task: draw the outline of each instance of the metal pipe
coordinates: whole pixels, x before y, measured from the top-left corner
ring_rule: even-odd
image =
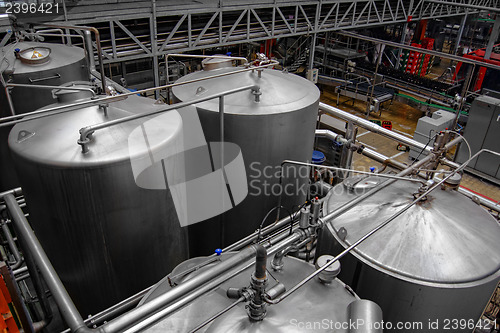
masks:
[[[73,302],[67,292],[41,245],[31,229],[28,222],[25,217],[23,212],[18,205],[16,200],[12,194],[7,194],[4,199],[20,237],[26,242],[27,250],[31,252],[34,260],[41,272],[53,296],[61,311],[63,317],[73,332],[92,332],[92,330],[88,329],[84,323],[82,318]]]
[[[159,309],[168,305],[182,297],[187,295],[208,282],[230,270],[235,268],[246,262],[257,254],[263,246],[257,245],[251,245],[238,253],[219,264],[215,265],[212,269],[202,272],[196,276],[171,290],[137,308],[134,309],[110,322],[105,324],[100,328],[106,333],[116,332],[121,332],[126,328],[143,318],[150,316]]]
[[[402,170],[406,169],[408,166],[404,164],[386,156],[377,152],[376,151],[366,147],[365,147],[361,150],[361,154],[385,165],[387,165],[397,169]]]
[[[7,83],[7,87],[18,87],[29,88],[50,89],[68,90],[81,91],[86,91],[91,92],[94,97],[97,96],[95,92],[92,88],[88,87],[81,87],[61,86],[41,85],[21,84]]]
[[[81,26],[62,25],[49,23],[36,23],[43,26],[58,28],[79,30],[92,32],[95,36],[97,49],[99,65],[99,70],[103,79],[102,84],[103,93],[107,92],[106,91],[106,87],[104,71],[104,65],[99,31],[95,27]],[[93,52],[91,47],[88,51],[93,57]]]
[[[241,296],[240,298],[223,309],[200,324],[190,331],[190,333],[192,333],[196,332],[205,326],[233,308],[237,305],[247,300],[245,296]]]
[[[461,186],[458,188],[458,192],[474,200],[476,200],[482,205],[490,209],[500,212],[500,207],[499,203],[485,198]]]
[[[85,41],[82,45],[86,45],[87,53],[89,61],[89,67],[90,71],[96,70],[95,63],[95,61],[93,53],[93,48],[91,35],[90,31],[84,31]]]
[[[22,188],[20,187],[18,187],[16,188],[2,192],[0,194],[0,200],[2,200],[6,195],[11,194],[15,196],[21,196],[22,194]]]
[[[418,149],[423,150],[430,152],[432,147],[427,147],[423,144],[405,136],[384,128],[369,121],[358,117],[347,112],[343,111],[339,109],[323,103],[319,103],[319,109],[324,113],[328,114],[332,116],[338,117],[346,121],[350,121],[354,124],[369,130],[373,132],[384,136],[405,144],[414,147]]]
[[[271,265],[274,270],[281,270],[283,267],[283,260],[284,256],[288,254],[289,252],[293,252],[298,250],[302,247],[312,241],[308,238],[306,238],[306,239],[297,244],[294,244],[280,250],[276,253],[272,261]]]
[[[420,196],[407,205],[389,218],[374,228],[343,251],[330,261],[309,275],[277,299],[273,300],[266,298],[266,302],[270,304],[276,304],[281,302],[305,284],[326,269],[332,264],[340,259],[376,232],[391,222],[409,209],[418,202],[425,198],[428,194],[437,188],[456,173],[464,169],[468,163],[482,153],[486,152],[500,156],[500,153],[485,149],[482,149],[477,153],[466,161],[462,165],[440,181],[432,186]],[[325,223],[329,220],[328,215],[322,219]]]
[[[10,249],[15,259],[15,263],[11,265],[9,265],[11,270],[13,270],[17,269],[21,266],[23,262],[23,258],[20,253],[15,242],[8,226],[4,220],[2,219],[0,223],[4,234]]]
[[[338,141],[344,143],[348,141],[346,140],[340,135],[332,131],[323,129],[316,129],[315,132],[315,136],[320,137],[327,138],[333,141]]]
[[[409,181],[414,182],[425,183],[425,181],[420,179],[408,178],[403,177],[395,175],[375,173],[362,171],[351,169],[328,166],[319,165],[311,163],[297,161],[289,160],[285,160],[282,162],[282,166],[285,164],[289,164],[315,167],[319,169],[323,169],[339,171],[349,172],[361,174],[368,175],[375,177],[387,178],[389,179]]]
[[[152,286],[116,304],[111,307],[85,319],[84,321],[86,325],[97,325],[103,322],[118,316],[129,310],[137,305],[142,299],[154,286]],[[69,328],[60,333],[71,333],[71,329]]]
[[[236,93],[247,90],[259,91],[260,87],[257,85],[251,85],[238,88],[236,88],[223,92],[204,97],[194,100],[188,101],[166,106],[166,107],[159,110],[152,111],[124,117],[111,121],[89,126],[80,129],[80,138],[78,142],[82,147],[82,153],[87,153],[88,149],[87,144],[91,143],[88,136],[98,130],[119,124],[130,121],[146,117],[175,109],[177,109],[194,104],[203,102],[212,99]],[[223,108],[219,111],[223,112]]]
[[[255,232],[238,241],[227,247],[221,250],[223,253],[226,252],[237,250],[244,246],[249,244],[259,236],[259,231],[255,231]],[[260,235],[264,236],[290,223],[290,216],[288,215],[280,220],[272,224],[267,226],[261,230]]]
[[[46,294],[45,289],[32,253],[28,250],[28,246],[26,241],[23,237],[19,237],[18,240],[23,251],[24,257],[31,279],[33,286],[38,297],[39,304],[41,309],[43,313],[43,317],[38,325],[42,324],[47,325],[52,321],[53,315],[52,309]],[[14,225],[16,232],[19,233],[19,231],[16,225]]]
[[[22,267],[16,270],[13,270],[13,274],[16,275],[18,275],[24,273],[28,271],[28,269],[25,265],[24,267]]]
[[[128,333],[137,332],[152,325],[158,321],[191,302],[197,299],[204,294],[212,290],[231,278],[241,273],[253,265],[253,261],[251,261],[235,270],[230,271],[213,279],[185,297],[177,300],[170,305],[151,316],[132,326],[122,333]],[[296,232],[284,240],[272,247],[267,251],[268,255],[272,255],[281,249],[299,240],[304,237],[302,233]]]
[[[75,102],[35,111],[7,117],[0,118],[0,127],[14,125],[18,123],[32,120],[47,116],[42,114],[49,113],[52,115],[67,112],[77,108],[98,105],[103,105],[114,102],[123,100],[125,97],[140,94],[144,94],[158,90],[202,81],[214,78],[217,78],[232,75],[239,73],[272,66],[275,64],[266,64],[225,73],[218,74],[211,76],[180,82],[157,87],[149,88],[132,92],[121,94],[114,96],[105,96],[97,99]],[[19,119],[14,121],[6,122],[14,119]]]

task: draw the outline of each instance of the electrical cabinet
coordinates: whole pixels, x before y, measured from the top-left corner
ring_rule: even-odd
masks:
[[[500,99],[491,96],[483,95],[475,99],[472,104],[469,114],[469,118],[464,132],[464,136],[469,143],[473,154],[477,153],[480,149],[488,149],[496,152],[500,152]],[[467,166],[470,168],[500,180],[500,156],[487,153],[483,153],[478,157],[471,161]],[[456,160],[457,162],[462,163],[468,159],[468,150],[466,144],[461,144]]]

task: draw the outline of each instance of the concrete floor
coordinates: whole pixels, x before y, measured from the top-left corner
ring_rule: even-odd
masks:
[[[393,127],[393,131],[412,137],[416,127],[418,119],[423,116],[423,112],[415,109],[405,104],[395,101],[392,104],[386,103],[382,105],[382,112],[380,118],[378,114],[371,113],[368,119],[373,120],[391,120]],[[398,151],[396,142],[382,136],[367,131],[363,129],[359,129],[357,137],[360,142],[380,153],[393,158],[401,163],[412,164],[408,152]],[[500,188],[494,184],[487,181],[466,173],[463,177],[461,185],[469,189],[495,201],[500,202]],[[360,117],[366,118],[365,110],[367,105],[363,102],[355,101],[354,104],[350,98],[340,96],[340,104],[336,107]],[[363,170],[368,171],[370,167],[380,168],[381,164],[359,154],[353,154],[353,167],[358,170]],[[337,96],[329,86],[323,90],[321,97],[321,101],[332,106],[336,106]],[[322,115],[322,121],[333,126],[332,118],[326,115]]]

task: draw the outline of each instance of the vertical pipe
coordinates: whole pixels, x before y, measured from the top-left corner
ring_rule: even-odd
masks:
[[[12,297],[12,301],[14,306],[17,310],[16,314],[17,314],[21,323],[23,331],[26,333],[34,333],[33,323],[31,319],[28,315],[28,310],[25,305],[25,303],[21,300],[19,296],[21,293],[12,275],[12,271],[8,268],[4,262],[0,262],[0,273],[3,277],[3,279],[8,290]]]
[[[461,23],[457,36],[457,38],[454,53],[454,55],[457,55],[463,33],[466,21],[468,16],[467,11],[467,9],[465,9],[465,14],[462,19],[461,22]]]
[[[66,322],[74,332],[87,328],[84,323],[82,318],[66,290],[42,247],[31,228],[16,200],[12,194],[7,194],[4,199],[20,237],[24,239],[27,246],[26,250],[31,252],[34,260],[37,264],[53,296],[60,308],[62,315]]]
[[[10,249],[16,261],[13,265],[10,266],[11,270],[15,270],[21,266],[23,260],[21,255],[19,252],[9,228],[5,221],[2,219],[0,222],[1,223],[1,227],[6,239]]]

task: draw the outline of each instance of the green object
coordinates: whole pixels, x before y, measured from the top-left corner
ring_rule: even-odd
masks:
[[[401,96],[405,98],[409,99],[420,104],[436,108],[448,111],[455,113],[457,111],[456,110],[451,108],[435,104],[429,103],[424,102],[417,99],[411,96],[403,94],[397,93],[396,94],[397,96]],[[463,111],[460,111],[461,114],[468,115],[468,112],[461,110]]]

